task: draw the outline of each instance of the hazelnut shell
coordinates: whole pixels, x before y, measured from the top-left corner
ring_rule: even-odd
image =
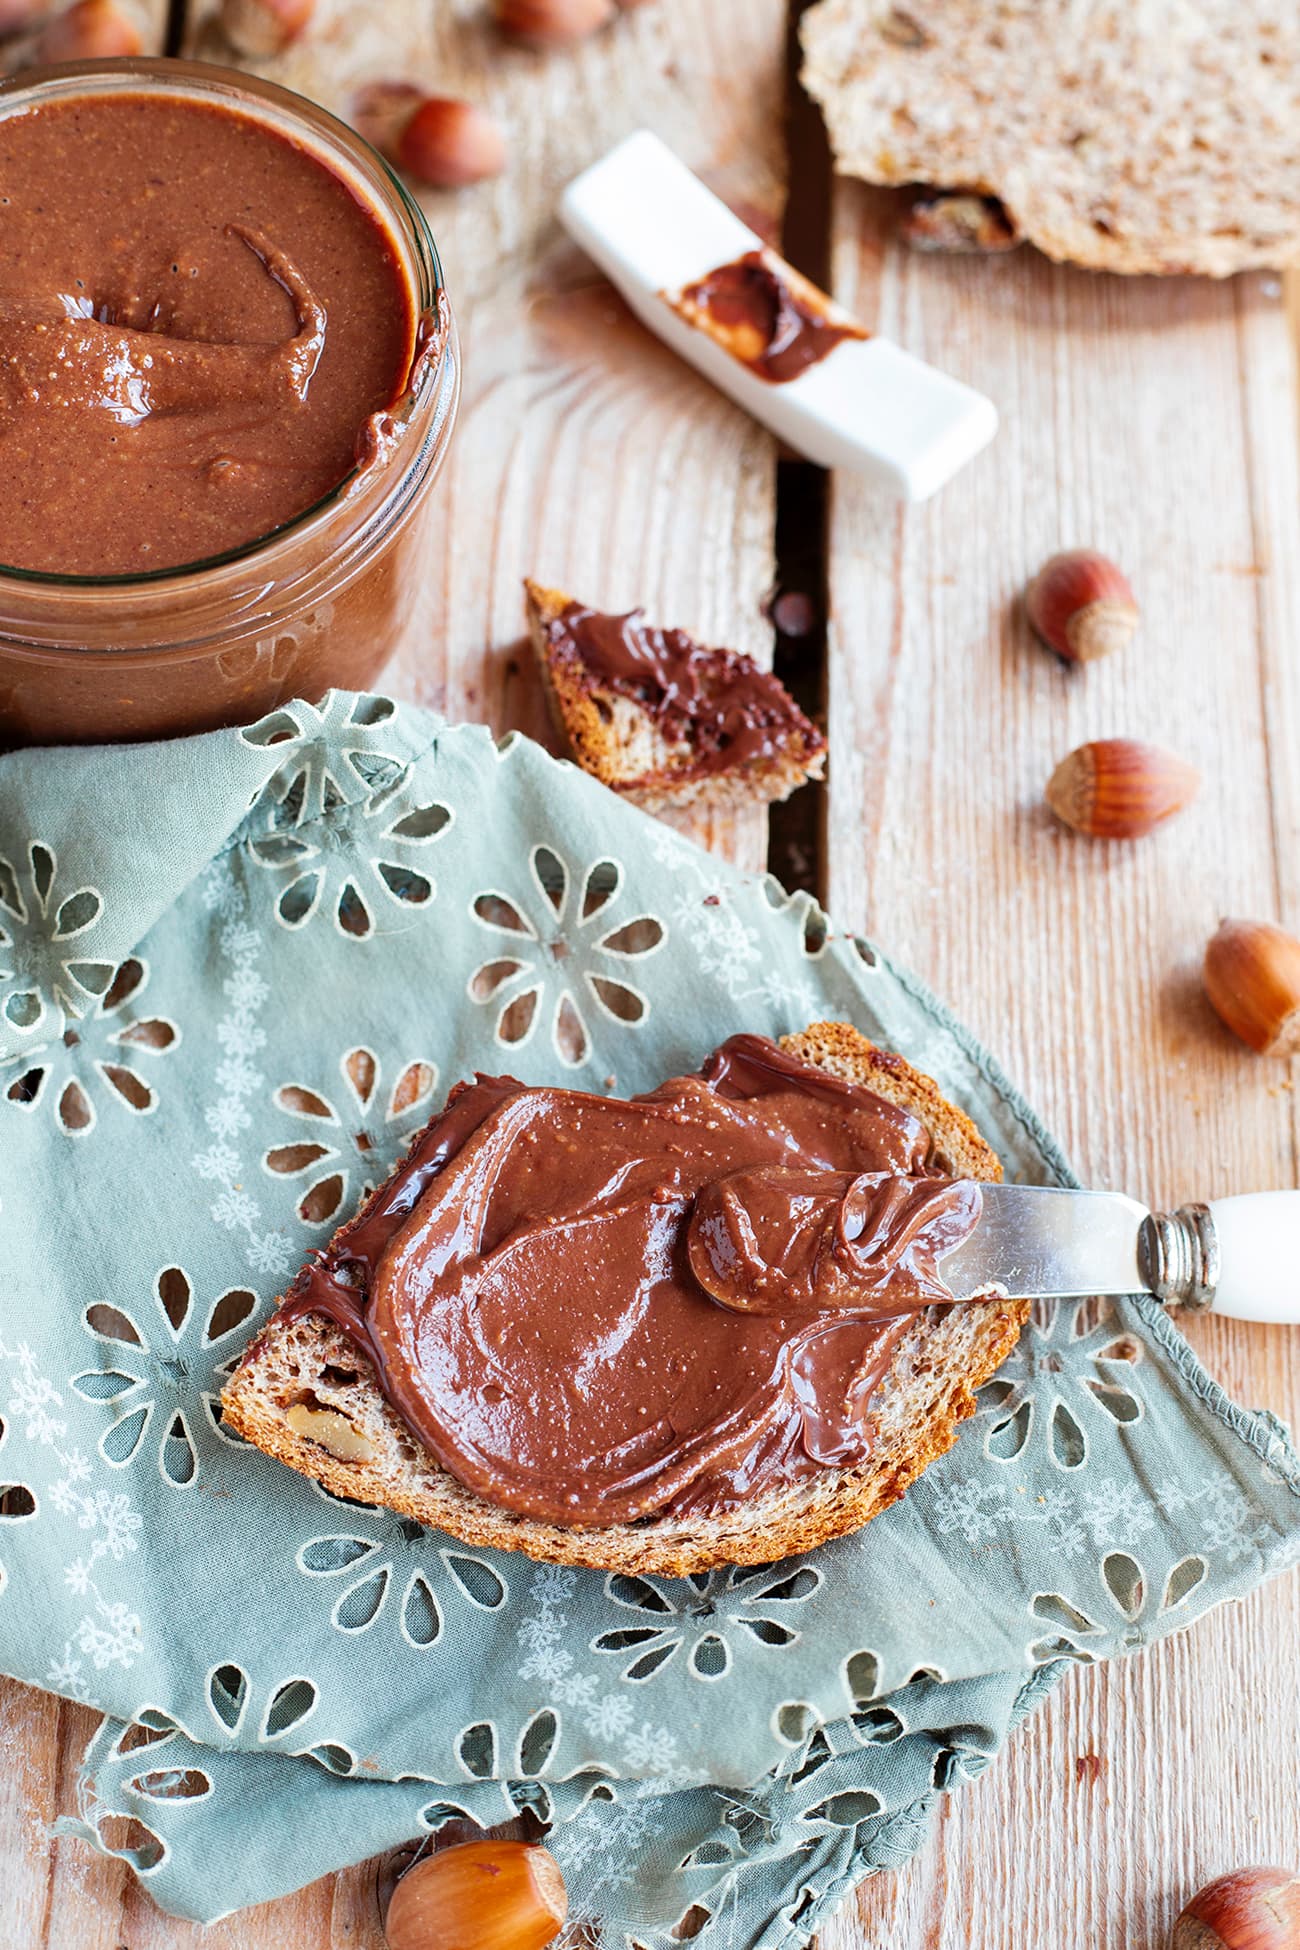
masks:
[[[1082,549],[1062,552],[1050,558],[1027,588],[1025,601],[1027,617],[1036,634],[1065,661],[1086,664],[1127,646],[1138,626],[1139,610],[1130,584],[1115,564],[1096,551]]]
[[[471,102],[449,97],[425,97],[402,125],[393,144],[393,158],[404,172],[417,181],[433,187],[462,187],[499,174],[506,165],[506,143],[498,123],[484,110]]]
[[[249,58],[267,58],[280,53],[301,36],[310,23],[316,7],[316,0],[222,0],[220,19],[223,33],[237,53]]]
[[[137,56],[143,52],[143,39],[138,23],[113,0],[77,0],[75,4],[48,21],[39,34],[34,51],[39,62],[58,63],[94,59],[127,58]]]
[[[1179,756],[1159,746],[1128,739],[1106,739],[1085,744],[1069,754],[1057,767],[1046,788],[1047,805],[1066,825],[1093,838],[1140,838],[1184,808],[1193,799],[1201,781],[1199,772]]]
[[[1222,1021],[1242,1042],[1263,1055],[1288,1055],[1300,1048],[1300,940],[1271,924],[1225,919],[1207,946],[1204,962],[1204,983],[1209,1000]]]
[[[613,0],[494,0],[494,15],[499,29],[509,37],[546,47],[567,45],[581,40],[605,27],[616,17],[617,9]]]
[[[545,1950],[561,1930],[567,1916],[567,1898],[558,1864],[545,1848],[513,1840],[487,1839],[442,1849],[420,1860],[396,1885],[384,1924],[388,1950]]]
[[[1275,1867],[1252,1867],[1229,1873],[1208,1884],[1188,1904],[1175,1923],[1170,1950],[1296,1950],[1300,1943],[1300,1874]]]

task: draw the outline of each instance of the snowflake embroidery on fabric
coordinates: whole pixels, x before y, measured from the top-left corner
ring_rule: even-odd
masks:
[[[54,1453],[63,1471],[44,1493],[53,1512],[70,1520],[87,1541],[83,1553],[64,1567],[63,1582],[73,1594],[91,1599],[94,1609],[81,1617],[74,1640],[66,1643],[62,1659],[51,1661],[46,1683],[74,1698],[94,1704],[84,1666],[86,1658],[97,1671],[117,1664],[129,1670],[142,1649],[141,1619],[122,1602],[105,1595],[97,1581],[96,1571],[106,1560],[118,1565],[137,1548],[143,1520],[125,1493],[94,1485],[92,1463],[78,1448],[62,1448],[66,1427],[63,1395],[39,1372],[33,1350],[24,1342],[12,1348],[0,1340],[0,1361],[9,1367],[8,1421],[0,1440],[7,1443],[12,1430],[21,1430],[27,1441]],[[0,1518],[19,1519],[37,1514],[35,1496],[23,1486],[10,1484],[0,1495]]]
[[[771,1648],[789,1648],[798,1643],[797,1608],[810,1601],[822,1584],[822,1573],[806,1565],[791,1571],[788,1566],[741,1567],[722,1572],[692,1574],[683,1580],[662,1580],[616,1573],[606,1580],[606,1595],[616,1604],[636,1614],[639,1620],[602,1633],[592,1641],[593,1651],[612,1654],[635,1654],[621,1675],[625,1681],[642,1684],[667,1667],[681,1649],[686,1651],[686,1666],[695,1679],[711,1683],[725,1677],[733,1665],[725,1627],[736,1626],[751,1640]]]
[[[127,1670],[133,1666],[143,1646],[140,1617],[120,1601],[107,1602],[92,1583],[85,1588],[94,1594],[94,1613],[85,1614],[77,1627],[75,1641],[66,1642],[62,1659],[51,1662],[46,1683],[85,1703],[94,1704],[84,1672],[84,1658],[100,1672],[115,1665]],[[73,1644],[84,1657],[78,1660],[73,1651]]]
[[[183,1269],[172,1265],[158,1272],[147,1318],[114,1303],[98,1302],[87,1306],[82,1321],[100,1356],[99,1364],[76,1375],[70,1385],[85,1402],[105,1406],[111,1417],[98,1443],[100,1457],[113,1468],[121,1468],[146,1455],[145,1438],[156,1418],[158,1434],[157,1466],[162,1479],[177,1489],[191,1488],[199,1478],[204,1433],[221,1431],[220,1389],[239,1358],[258,1297],[248,1288],[227,1288],[205,1309],[196,1304],[192,1282]]]
[[[89,1703],[90,1697],[89,1686],[84,1673],[83,1662],[74,1655],[71,1642],[66,1642],[62,1659],[51,1659],[47,1669],[45,1683],[49,1690],[83,1704]]]
[[[245,1236],[250,1267],[259,1274],[278,1275],[287,1270],[291,1245],[285,1233],[263,1229],[258,1203],[247,1190],[238,1142],[253,1122],[249,1102],[265,1081],[254,1060],[265,1044],[265,1032],[257,1020],[272,991],[257,965],[264,949],[257,931],[246,920],[247,896],[234,880],[229,861],[214,862],[201,890],[207,910],[221,918],[217,946],[229,969],[221,985],[228,1009],[217,1023],[217,1037],[224,1053],[213,1076],[218,1094],[206,1106],[203,1117],[213,1142],[191,1160],[199,1177],[220,1187],[208,1211],[217,1224]]]
[[[1082,1468],[1089,1454],[1090,1430],[1131,1426],[1142,1419],[1145,1405],[1131,1383],[1144,1352],[1139,1339],[1120,1330],[1111,1300],[1047,1302],[1027,1326],[1018,1345],[996,1376],[981,1389],[979,1399],[986,1455],[995,1462],[1010,1463],[1023,1456],[1031,1442],[1038,1441],[1055,1467],[1066,1472]],[[1091,1364],[1091,1372],[1081,1370],[1080,1356]]]
[[[43,1048],[35,1061],[24,1059],[26,1065],[5,1091],[5,1103],[29,1111],[51,1105],[55,1124],[65,1136],[86,1138],[97,1123],[96,1099],[139,1116],[154,1112],[159,1101],[156,1084],[145,1072],[179,1045],[180,1030],[172,1018],[144,1013],[140,1005],[151,975],[146,963],[133,956],[114,971],[107,991],[77,1028],[67,1027],[60,1039]]]
[[[737,1004],[758,1003],[783,1015],[788,1029],[801,1028],[823,1011],[825,1000],[806,977],[775,966],[757,928],[746,920],[735,888],[713,859],[688,845],[665,827],[654,834],[650,842],[654,859],[666,871],[674,891],[671,918],[675,935],[694,952],[701,973]],[[820,914],[804,895],[784,896],[770,904],[790,911],[806,930],[805,953],[811,954],[826,941],[824,928],[815,933],[811,921]]]
[[[54,1443],[66,1430],[65,1422],[51,1413],[52,1407],[61,1407],[64,1399],[47,1377],[37,1375],[32,1368],[25,1368],[11,1380],[7,1408],[8,1414],[22,1425],[27,1441],[45,1444]],[[31,1351],[24,1343],[13,1358],[30,1362],[32,1358]]]
[[[379,695],[358,695],[330,690],[316,706],[296,700],[240,732],[241,742],[254,747],[281,750],[284,756],[261,796],[278,804],[278,823],[295,825],[311,821],[349,801],[393,785],[405,768],[406,760],[391,749],[398,710],[392,699]]]
[[[633,1783],[604,1784],[569,1821],[553,1829],[546,1841],[570,1883],[582,1879],[583,1907],[570,1909],[570,1925],[581,1935],[585,1924],[594,1938],[598,1929],[604,1899],[635,1884],[647,1846],[658,1838],[660,1822],[656,1806],[657,1797],[667,1790],[670,1774]],[[644,1748],[655,1758],[671,1757],[672,1740],[663,1741],[663,1730],[649,1729],[629,1750],[638,1756]]]
[[[426,850],[444,837],[454,820],[451,810],[441,802],[415,803],[401,778],[365,799],[335,807],[305,826],[276,830],[247,842],[248,854],[257,865],[276,877],[275,916],[281,926],[292,931],[306,927],[318,915],[330,915],[335,931],[352,942],[391,932],[398,914],[407,922],[430,908],[437,892]]]
[[[126,1495],[101,1488],[92,1492],[78,1487],[81,1477],[70,1474],[51,1489],[50,1498],[53,1507],[74,1517],[81,1529],[95,1531],[88,1559],[77,1560],[65,1570],[65,1584],[78,1595],[85,1595],[93,1588],[93,1565],[102,1557],[109,1556],[120,1562],[127,1553],[137,1550],[142,1521]],[[71,1460],[75,1466],[85,1460],[74,1450]]]
[[[424,1059],[400,1060],[388,1066],[374,1050],[360,1045],[342,1053],[338,1066],[344,1088],[329,1095],[302,1082],[286,1081],[274,1091],[275,1106],[300,1125],[295,1134],[281,1133],[262,1155],[262,1170],[292,1185],[298,1194],[297,1215],[306,1225],[323,1226],[334,1220],[348,1200],[353,1158],[360,1159],[361,1181],[354,1205],[388,1172],[415,1127],[427,1115],[438,1077],[436,1065]],[[384,1090],[384,1080],[390,1068],[396,1072],[391,1088]]]
[[[1041,1526],[1054,1555],[1069,1560],[1082,1555],[1088,1548],[1135,1544],[1154,1529],[1158,1521],[1151,1501],[1135,1482],[1108,1477],[1084,1477],[1077,1487],[1050,1490],[1035,1497],[999,1478],[980,1476],[960,1479],[930,1492],[937,1529],[941,1535],[961,1534],[972,1547],[997,1539],[1009,1525]]]
[[[1120,1481],[1110,1476],[1090,1481],[1081,1498],[1083,1520],[1094,1542],[1103,1548],[1112,1544],[1133,1544],[1155,1528],[1157,1520],[1149,1499],[1136,1481]]]
[[[771,970],[756,975],[755,965],[762,962],[762,951],[758,930],[747,923],[729,898],[717,891],[698,896],[682,890],[674,904],[674,920],[678,933],[691,941],[702,973],[737,1001],[762,992],[771,975]]]
[[[957,1479],[937,1489],[929,1485],[925,1493],[931,1499],[935,1526],[940,1535],[960,1534],[972,1548],[999,1541],[1008,1525],[1019,1523],[1041,1526],[1054,1552],[1068,1560],[1085,1552],[1089,1540],[1076,1500],[1059,1490],[1030,1499],[1003,1481],[982,1476]]]
[[[1155,1500],[1163,1512],[1174,1517],[1193,1509],[1201,1526],[1201,1537],[1206,1550],[1218,1554],[1231,1566],[1260,1556],[1275,1534],[1259,1507],[1252,1502],[1229,1474],[1220,1471],[1192,1488],[1170,1480],[1157,1489]]]
[[[52,847],[33,840],[24,854],[12,860],[0,856],[0,1011],[10,1036],[47,1040],[59,1032],[69,1019],[80,1020],[106,990],[113,975],[112,965],[81,957],[74,946],[101,918],[104,903],[98,890],[87,885],[70,890],[58,886],[58,859]]]
[[[535,1567],[529,1592],[535,1609],[524,1615],[515,1631],[524,1655],[517,1674],[523,1680],[541,1680],[556,1703],[579,1713],[589,1734],[619,1745],[622,1766],[629,1775],[650,1777],[653,1789],[662,1791],[669,1781],[688,1786],[699,1776],[679,1769],[677,1741],[671,1730],[640,1715],[632,1697],[624,1692],[609,1693],[594,1675],[574,1672],[575,1657],[566,1644],[572,1622],[566,1609],[577,1588],[577,1573],[567,1567]],[[736,1606],[745,1602],[734,1594],[747,1577],[769,1580],[770,1587],[758,1603],[800,1602],[812,1593],[810,1588],[777,1596],[777,1588],[792,1586],[805,1575],[798,1570],[771,1584],[774,1566],[718,1575],[716,1591],[711,1599],[705,1587],[713,1588],[713,1576],[687,1580],[701,1606],[719,1599]],[[663,1582],[611,1577],[606,1586],[643,1584],[664,1604]],[[764,1624],[784,1633],[788,1627],[756,1616],[738,1620],[752,1628]],[[680,1631],[678,1642],[694,1627],[702,1638],[709,1635],[701,1618]],[[706,1653],[701,1677],[722,1676],[708,1671],[712,1656]],[[629,1593],[615,1600],[639,1609]],[[665,1658],[678,1648],[675,1644],[665,1651]]]
[[[536,845],[529,855],[530,892],[520,901],[501,889],[486,889],[472,901],[471,917],[493,937],[493,953],[472,973],[467,987],[471,1000],[496,1011],[495,1040],[506,1049],[524,1046],[544,1022],[558,1061],[575,1069],[591,1055],[590,1010],[603,1022],[624,1028],[643,1027],[650,1015],[649,997],[631,978],[640,961],[662,948],[668,936],[664,922],[650,915],[620,916],[615,913],[624,888],[624,868],[612,859],[600,858],[578,873],[549,845]]]

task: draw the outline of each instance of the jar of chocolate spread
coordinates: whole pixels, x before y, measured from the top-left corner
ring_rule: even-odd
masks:
[[[428,493],[446,451],[458,399],[459,355],[436,249],[421,210],[363,140],[318,107],[260,79],[197,64],[142,60],[53,68],[0,84],[0,744],[164,737],[252,719],[290,697],[370,684],[397,645],[427,565]]]

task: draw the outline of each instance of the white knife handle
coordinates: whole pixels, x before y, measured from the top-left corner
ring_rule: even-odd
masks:
[[[1211,1202],[1208,1207],[1218,1245],[1218,1276],[1210,1306],[1213,1311],[1229,1317],[1262,1322],[1300,1324],[1300,1189],[1246,1194]]]

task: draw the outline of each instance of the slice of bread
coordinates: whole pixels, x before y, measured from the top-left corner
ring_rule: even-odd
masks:
[[[1288,0],[1042,0],[823,0],[803,17],[804,83],[823,109],[839,170],[880,184],[914,183],[980,192],[999,198],[1017,229],[1051,258],[1126,273],[1196,273],[1219,277],[1252,267],[1280,267],[1300,261],[1300,7]]]
[[[976,1392],[1016,1344],[1028,1303],[996,1301],[964,1304],[917,1314],[875,1399],[875,1449],[865,1466],[826,1472],[798,1485],[775,1488],[725,1512],[581,1529],[542,1523],[489,1503],[444,1471],[397,1418],[378,1389],[372,1366],[348,1339],[327,1321],[310,1315],[284,1325],[275,1315],[256,1337],[221,1397],[225,1426],[338,1496],[390,1508],[471,1544],[517,1550],[542,1561],[619,1571],[682,1575],[719,1566],[772,1561],[860,1527],[899,1498],[926,1466],[953,1446],[959,1422],[974,1412]],[[954,1176],[1000,1179],[1000,1163],[968,1118],[944,1099],[933,1081],[843,1023],[820,1023],[783,1041],[792,1053],[912,1111],[930,1130],[937,1157]]]
[[[552,640],[547,630],[573,601],[566,593],[525,580],[525,603],[530,635],[554,724],[575,761],[600,781],[650,811],[705,806],[732,807],[783,800],[801,784],[824,773],[826,740],[783,689],[779,693],[789,711],[771,756],[701,772],[697,749],[689,738],[671,741],[652,712],[635,699],[598,683],[576,651]],[[709,671],[730,672],[753,662],[733,651],[700,647],[707,687]]]

